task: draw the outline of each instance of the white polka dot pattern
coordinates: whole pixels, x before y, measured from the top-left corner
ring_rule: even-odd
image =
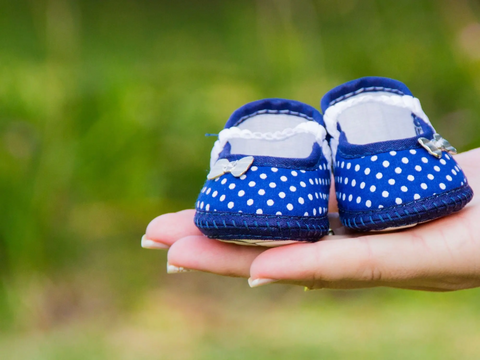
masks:
[[[349,211],[363,211],[370,208],[375,209],[401,205],[421,199],[424,199],[439,193],[460,187],[465,179],[454,159],[443,152],[441,160],[430,155],[422,148],[387,152],[348,160],[352,164],[351,169],[336,167],[335,172],[335,189],[340,208]],[[337,162],[347,161],[342,158],[342,153],[337,153]],[[348,183],[342,180],[347,178],[353,179]],[[356,186],[357,182],[361,186]]]
[[[278,167],[272,167],[256,164],[240,178],[235,178],[232,174],[228,173],[221,176],[219,181],[207,180],[199,196],[196,208],[204,211],[267,215],[315,216],[325,216],[328,210],[328,200],[330,184],[330,173],[328,169],[326,160],[323,160],[318,168],[314,170],[295,170]],[[351,162],[344,162],[344,169],[354,171]],[[347,179],[344,184],[349,184]]]

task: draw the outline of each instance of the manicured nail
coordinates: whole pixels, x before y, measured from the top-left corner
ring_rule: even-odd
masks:
[[[146,239],[146,235],[143,235],[141,241],[141,245],[143,248],[150,249],[160,249],[162,250],[169,249],[169,246],[166,245],[162,243],[151,240],[147,238]]]
[[[261,278],[255,279],[249,278],[248,281],[249,286],[252,288],[261,286],[265,285],[279,281],[280,280],[269,279],[265,279]]]
[[[192,272],[196,270],[189,269],[182,267],[178,267],[167,263],[167,273],[170,274],[174,274],[181,273]]]

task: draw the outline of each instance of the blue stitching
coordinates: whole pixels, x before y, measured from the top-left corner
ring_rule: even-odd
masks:
[[[263,235],[248,235],[248,239],[259,239],[264,240],[268,239],[281,240],[291,240],[291,238],[287,238],[283,236]],[[307,243],[310,243],[318,241],[318,238],[312,237],[307,238],[309,239],[296,239],[295,241]],[[221,237],[221,239],[226,240],[234,239],[238,239],[240,235],[226,235]],[[209,236],[207,235],[208,238],[216,239],[215,237]],[[326,236],[327,232],[325,232]]]
[[[397,207],[402,209],[407,216],[401,217],[395,207],[382,210],[386,216],[390,219],[390,223],[383,218],[382,214],[378,214],[378,219],[371,217],[380,211],[378,210],[366,212],[351,212],[340,210],[340,214],[342,222],[345,226],[363,231],[374,230],[380,230],[390,226],[400,226],[412,224],[416,222],[433,220],[437,218],[460,210],[470,201],[473,196],[473,191],[467,186],[461,187],[450,191],[457,194],[451,195],[449,193],[440,194],[434,197],[438,199],[442,204],[441,205],[437,202],[431,202],[432,198],[428,198],[421,200],[430,202],[431,209],[430,210],[423,204],[412,202]],[[356,221],[360,221],[364,224],[364,220],[370,219],[372,225],[361,228],[357,225]],[[390,216],[390,211],[400,218],[395,220]],[[350,223],[354,221],[354,226]],[[457,193],[462,190],[462,193]],[[409,210],[413,212],[415,213],[410,213]],[[456,199],[462,199],[459,201]]]
[[[417,214],[417,216],[421,217],[421,215],[418,210],[417,207],[414,207],[414,209]]]
[[[320,237],[327,234],[328,228],[328,219],[326,215],[321,217],[288,216],[266,215],[248,215],[248,220],[243,213],[205,212],[197,209],[195,221],[199,226],[200,230],[209,238],[229,239],[240,238],[263,239],[276,239],[280,240],[295,239],[302,241],[316,241]],[[318,236],[318,231],[312,232],[307,231],[307,225],[310,230],[312,222],[318,224],[318,229],[322,229],[322,233]],[[288,225],[285,220],[283,224],[281,219],[288,219]],[[214,224],[215,228],[209,224],[210,220]],[[297,225],[292,229],[292,222]],[[238,218],[239,225],[235,219]]]

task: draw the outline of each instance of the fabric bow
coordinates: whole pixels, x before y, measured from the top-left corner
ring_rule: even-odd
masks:
[[[442,155],[442,151],[448,152],[450,154],[457,154],[457,150],[445,139],[440,135],[436,133],[432,140],[422,137],[419,138],[418,141],[422,147],[423,147],[432,155],[440,159]]]
[[[254,160],[254,156],[248,156],[238,160],[230,162],[226,159],[222,159],[218,160],[212,168],[206,178],[210,180],[221,176],[226,173],[231,173],[234,177],[239,177],[246,173],[252,164]]]

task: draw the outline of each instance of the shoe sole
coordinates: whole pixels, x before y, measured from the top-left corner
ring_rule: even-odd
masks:
[[[194,221],[196,225],[207,237],[228,242],[242,243],[242,245],[267,246],[271,247],[283,245],[290,244],[292,240],[294,243],[301,242],[315,242],[328,233],[329,227],[328,216],[318,217],[286,216],[231,213],[197,211],[195,215]]]
[[[253,246],[272,247],[276,247],[300,243],[307,243],[307,241],[285,240],[261,240],[243,239],[231,240],[215,239],[222,242],[245,246]]]
[[[347,228],[357,231],[367,231],[396,230],[443,217],[460,210],[473,198],[473,191],[467,184],[462,187],[440,194],[423,199],[387,208],[368,211],[355,212],[349,211],[339,210],[341,222]]]

